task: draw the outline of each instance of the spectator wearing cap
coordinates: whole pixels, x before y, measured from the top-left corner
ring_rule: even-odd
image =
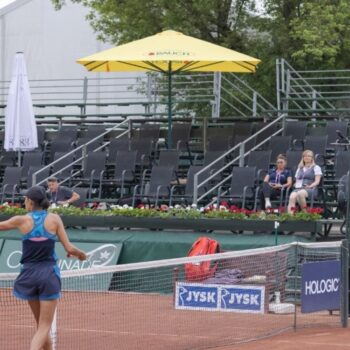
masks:
[[[48,186],[48,197],[49,201],[51,204],[62,205],[72,204],[80,198],[79,194],[75,192],[71,189],[65,186],[63,186],[59,185],[57,178],[53,177],[50,177],[47,182]]]

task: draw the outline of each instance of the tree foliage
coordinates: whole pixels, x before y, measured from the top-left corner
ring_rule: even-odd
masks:
[[[89,8],[88,19],[100,39],[115,44],[121,44],[169,29],[177,30],[189,35],[196,37],[260,58],[262,62],[256,75],[247,77],[255,88],[271,101],[275,99],[275,58],[284,58],[297,69],[330,69],[349,68],[350,60],[350,0],[263,0],[259,1],[249,0],[122,0],[70,0],[79,3]],[[57,10],[64,5],[65,0],[52,0]],[[256,4],[260,5],[256,12]]]
[[[175,1],[161,0],[72,0],[72,2],[79,3],[89,8],[88,20],[98,34],[100,39],[116,44],[120,44],[145,37],[167,29],[177,30],[190,35],[237,50],[247,48],[245,44],[248,38],[246,30],[248,14],[254,6],[254,0],[179,0]],[[65,0],[52,0],[57,10],[64,6]]]

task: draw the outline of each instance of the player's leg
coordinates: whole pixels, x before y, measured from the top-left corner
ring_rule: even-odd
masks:
[[[43,300],[39,302],[40,304],[40,310],[39,317],[38,328],[32,340],[30,350],[42,350],[45,345],[47,341],[54,316],[57,304],[57,300]]]
[[[29,300],[28,303],[30,307],[36,321],[37,326],[39,325],[40,309],[40,304],[39,300]],[[50,336],[48,333],[47,339],[42,349],[45,350],[52,350],[52,345]]]

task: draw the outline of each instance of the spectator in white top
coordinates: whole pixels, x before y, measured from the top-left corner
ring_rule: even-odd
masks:
[[[306,198],[316,198],[318,193],[318,186],[320,182],[322,175],[322,171],[320,167],[315,163],[314,157],[314,153],[310,150],[305,150],[302,155],[302,158],[298,166],[295,176],[295,188],[290,195],[288,207],[288,212],[293,214],[297,203],[303,211],[306,207]]]

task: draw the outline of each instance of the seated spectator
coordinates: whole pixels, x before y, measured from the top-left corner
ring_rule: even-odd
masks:
[[[349,195],[348,180],[348,175],[343,175],[339,181],[337,197],[338,206],[339,210],[344,216],[346,215],[347,203],[347,199]]]
[[[294,189],[290,195],[288,207],[288,212],[293,214],[297,203],[302,210],[306,208],[306,198],[316,198],[318,193],[318,186],[320,182],[322,175],[322,171],[320,167],[315,163],[313,151],[309,150],[305,150],[302,155],[302,158],[298,166],[295,176],[295,182]]]
[[[292,174],[290,170],[286,168],[287,162],[286,157],[281,154],[277,156],[276,167],[270,171],[265,177],[263,183],[261,197],[261,205],[262,209],[268,209],[272,207],[270,199],[275,199],[281,195],[282,189],[286,189],[292,186]]]
[[[50,204],[63,205],[68,205],[80,199],[80,195],[69,188],[64,186],[60,186],[56,177],[51,177],[49,178],[48,179],[48,197]]]

